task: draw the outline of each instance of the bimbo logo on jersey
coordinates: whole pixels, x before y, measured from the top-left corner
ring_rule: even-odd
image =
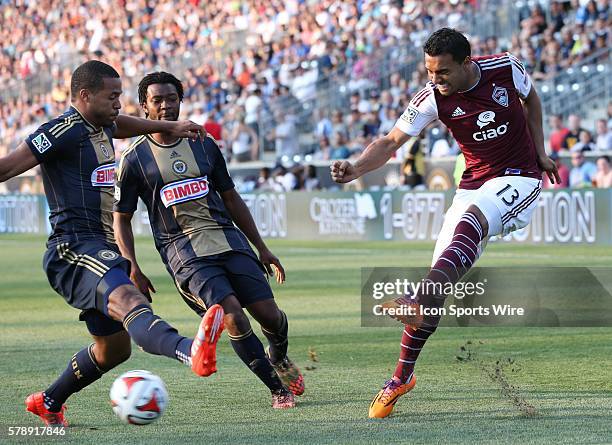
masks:
[[[91,175],[91,180],[92,186],[97,187],[111,187],[114,185],[115,171],[115,163],[105,164],[100,166],[93,171]]]
[[[481,131],[476,131],[473,135],[474,140],[480,142],[496,138],[500,136],[505,134],[508,130],[508,122],[501,125],[496,128],[491,128],[484,130],[481,129],[487,126],[491,123],[495,123],[495,112],[491,111],[486,111],[479,114],[478,118],[476,123]]]
[[[209,191],[207,176],[196,178],[191,178],[165,185],[160,191],[160,196],[162,201],[166,208],[179,203],[195,199],[206,196]]]

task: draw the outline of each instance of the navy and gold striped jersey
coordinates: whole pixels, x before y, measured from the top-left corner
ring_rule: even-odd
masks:
[[[71,106],[65,113],[41,126],[33,133],[28,136],[25,141],[41,165],[44,188],[50,210],[50,220],[52,231],[48,243],[49,248],[60,243],[90,239],[102,239],[113,243],[112,215],[115,160],[112,138],[115,126],[96,129],[84,119],[77,109]]]
[[[174,272],[198,257],[213,255],[232,250],[243,251],[254,255],[245,236],[234,224],[219,194],[234,187],[221,153],[215,141],[210,137],[195,140],[181,139],[170,145],[159,144],[150,136],[141,136],[123,153],[119,165],[115,193],[115,212],[132,213],[136,210],[138,198],[142,199],[147,208],[156,246],[165,264]]]

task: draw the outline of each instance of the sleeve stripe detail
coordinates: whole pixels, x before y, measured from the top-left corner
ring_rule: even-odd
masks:
[[[523,74],[525,74],[525,70],[523,65],[519,60],[515,58],[511,58],[511,63]]]
[[[49,130],[50,134],[57,138],[75,125],[84,122],[79,118],[72,119],[73,115],[69,118],[68,118],[63,122],[54,126],[54,127]]]
[[[427,92],[427,89],[424,89],[420,91],[411,99],[410,103],[413,104],[424,94]]]
[[[497,57],[478,61],[478,63],[482,66],[484,66],[499,63],[497,62],[508,61],[508,54]]]
[[[430,95],[433,90],[429,88],[425,88],[418,93],[413,98],[410,103],[416,107],[417,107]]]
[[[432,92],[432,90],[429,90],[426,94],[419,99],[415,104],[416,107],[420,106],[422,102],[424,102],[429,96]]]
[[[492,66],[483,67],[481,68],[483,71],[486,70],[490,70],[497,69],[503,67],[510,66],[511,64],[511,62],[507,62],[505,63],[504,63]]]

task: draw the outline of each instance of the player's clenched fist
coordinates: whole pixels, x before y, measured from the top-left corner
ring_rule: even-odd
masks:
[[[358,176],[356,169],[349,161],[334,161],[330,167],[331,171],[331,175],[333,180],[338,183],[347,183],[357,178]]]

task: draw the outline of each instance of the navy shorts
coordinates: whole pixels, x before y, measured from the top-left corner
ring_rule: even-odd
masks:
[[[219,303],[228,296],[234,294],[243,308],[256,302],[273,298],[273,294],[263,266],[254,256],[238,251],[229,251],[224,253],[197,258],[188,265],[181,267],[175,275],[176,286],[186,303],[197,313],[202,316],[206,308]]]
[[[101,336],[110,335],[123,329],[122,323],[116,321],[109,317],[107,308],[108,294],[117,287],[124,284],[131,284],[129,278],[130,264],[128,260],[120,256],[117,247],[113,244],[98,240],[89,240],[76,242],[65,242],[48,248],[44,256],[43,263],[50,285],[58,293],[73,307],[81,310],[80,320],[85,321],[91,334]]]

